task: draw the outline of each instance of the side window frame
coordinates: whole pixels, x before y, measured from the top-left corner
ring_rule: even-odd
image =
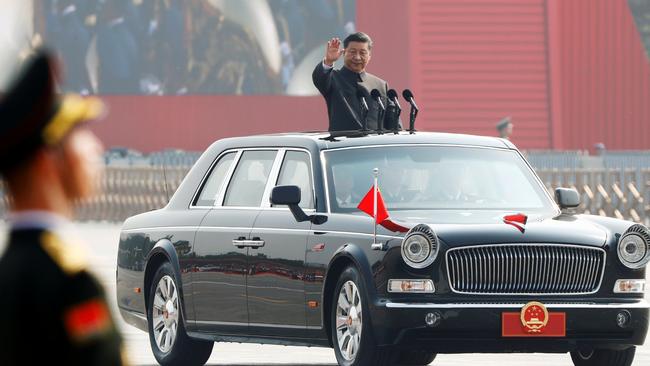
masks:
[[[284,148],[282,152],[282,157],[278,169],[277,173],[273,180],[274,184],[272,185],[271,189],[278,185],[281,171],[285,161],[287,152],[296,152],[305,153],[307,156],[309,173],[311,185],[311,207],[302,209],[306,212],[315,212],[317,207],[314,174],[313,164],[312,157],[310,151],[306,149],[294,148]],[[272,207],[269,200],[267,198],[269,208],[281,210],[289,210],[288,207]]]
[[[244,148],[240,149],[236,160],[231,167],[232,168],[229,173],[227,181],[225,181],[218,199],[215,203],[215,208],[234,209],[257,209],[264,208],[268,205],[270,205],[269,198],[272,187],[271,181],[273,182],[279,171],[281,161],[282,151],[283,149],[275,147],[261,147],[257,148]],[[248,151],[271,151],[275,153],[274,161],[269,172],[269,175],[263,192],[261,204],[260,206],[225,206],[224,204],[226,193],[230,185],[235,172],[240,162],[243,154]]]
[[[225,194],[225,191],[243,152],[241,149],[230,149],[224,151],[218,155],[211,165],[202,179],[190,202],[189,209],[210,209],[221,205]],[[214,204],[211,206],[195,205],[200,195],[217,165],[220,160],[229,153],[235,153],[235,156],[230,166],[218,191]]]

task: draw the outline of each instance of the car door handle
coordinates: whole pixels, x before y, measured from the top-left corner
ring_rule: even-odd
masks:
[[[234,246],[241,248],[247,247],[256,248],[263,247],[265,243],[263,240],[244,240],[236,239],[232,241]]]

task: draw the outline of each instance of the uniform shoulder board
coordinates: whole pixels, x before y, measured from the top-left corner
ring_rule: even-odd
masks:
[[[44,232],[41,237],[41,244],[43,248],[57,265],[69,276],[75,275],[85,270],[88,266],[87,257],[84,248],[73,242],[63,242],[60,237],[53,233],[49,232]]]

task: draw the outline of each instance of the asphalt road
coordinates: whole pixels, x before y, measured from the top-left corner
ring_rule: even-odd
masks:
[[[149,340],[147,334],[123,322],[116,309],[115,290],[115,265],[120,226],[112,224],[84,223],[78,225],[78,234],[87,246],[89,257],[93,270],[105,287],[116,318],[123,335],[128,356],[134,365],[157,365],[150,348]],[[216,344],[208,365],[296,365],[336,365],[334,353],[330,348],[315,348],[226,343]],[[466,365],[497,366],[506,366],[523,365],[530,366],[553,365],[573,365],[568,354],[463,354],[459,355],[439,355],[431,365],[447,366]],[[638,348],[633,366],[650,365],[650,340],[645,345]],[[4,227],[0,223],[0,248],[4,246]],[[650,300],[650,292],[646,295]]]

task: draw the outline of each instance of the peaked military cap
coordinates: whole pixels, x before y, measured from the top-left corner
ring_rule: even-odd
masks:
[[[511,125],[511,118],[512,117],[508,116],[499,121],[496,125],[496,129],[499,131],[501,131],[506,128],[510,123]]]
[[[38,50],[35,55],[28,59],[19,75],[0,97],[0,173],[20,162],[39,148],[45,146],[57,146],[72,128],[80,123],[98,118],[103,110],[103,105],[99,99],[91,97],[86,98],[76,95],[62,95],[57,92],[57,82],[56,63],[52,54],[45,50]]]

